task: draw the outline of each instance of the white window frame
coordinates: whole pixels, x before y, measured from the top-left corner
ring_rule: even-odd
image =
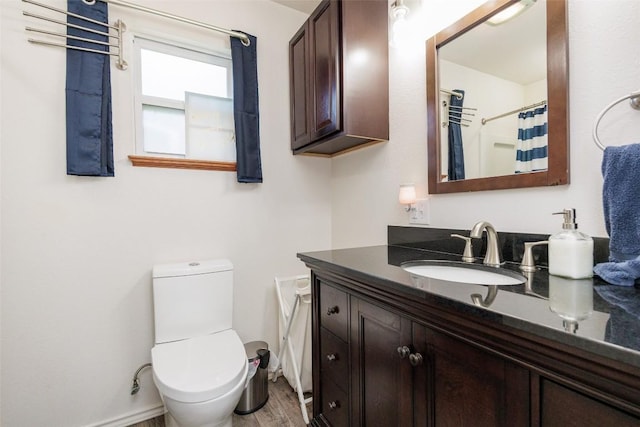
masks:
[[[149,105],[180,110],[184,112],[186,121],[186,109],[185,102],[169,99],[143,95],[142,90],[141,50],[144,49],[219,66],[227,69],[227,90],[226,97],[231,99],[233,95],[232,65],[230,52],[226,53],[209,51],[180,43],[142,35],[133,35],[133,42],[135,69],[133,73],[134,89],[135,145],[136,156],[129,156],[134,165],[149,166],[145,164],[136,164],[134,159],[145,158],[182,159],[186,161],[194,161],[201,165],[205,163],[217,163],[216,161],[188,158],[188,146],[185,155],[145,152],[144,147],[143,121],[143,105]],[[198,169],[235,170],[235,163],[221,162],[222,167],[193,167]],[[168,163],[162,167],[178,167],[185,168],[189,166],[172,166]]]

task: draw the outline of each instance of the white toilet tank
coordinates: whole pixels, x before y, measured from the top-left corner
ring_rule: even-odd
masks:
[[[213,333],[232,328],[233,284],[233,266],[228,259],[158,265],[153,267],[153,286],[155,337],[156,344],[185,339]]]

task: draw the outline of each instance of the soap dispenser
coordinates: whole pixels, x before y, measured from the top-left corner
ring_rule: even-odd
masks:
[[[593,276],[593,239],[577,230],[575,209],[568,208],[554,214],[562,214],[564,218],[562,227],[562,231],[549,237],[548,252],[549,273],[558,276],[575,279],[579,279],[588,278]]]

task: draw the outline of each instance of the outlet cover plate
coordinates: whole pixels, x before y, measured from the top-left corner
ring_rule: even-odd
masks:
[[[418,199],[413,205],[413,209],[410,214],[409,223],[412,224],[421,224],[426,225],[430,223],[430,216],[428,199]]]

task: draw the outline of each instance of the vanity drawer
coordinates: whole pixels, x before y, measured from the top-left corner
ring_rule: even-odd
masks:
[[[349,377],[348,362],[348,344],[325,329],[321,327],[320,334],[320,359],[321,375],[325,378],[329,378],[345,391],[348,391],[348,381]]]
[[[348,342],[348,296],[345,292],[335,288],[325,283],[321,282],[320,287],[320,324],[334,334],[343,340]]]
[[[322,400],[322,413],[331,426],[340,427],[349,425],[349,404],[346,393],[337,386],[333,381],[323,378],[322,391],[321,390]]]

